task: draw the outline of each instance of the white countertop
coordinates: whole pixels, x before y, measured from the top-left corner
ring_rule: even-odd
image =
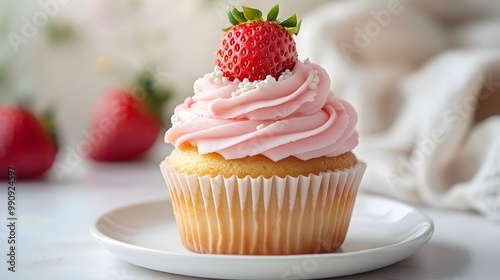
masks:
[[[2,182],[0,199],[1,243],[0,279],[71,279],[94,280],[175,279],[196,279],[188,277],[153,271],[123,262],[97,244],[89,234],[89,226],[101,215],[111,209],[145,199],[167,197],[168,192],[155,159],[150,161],[129,163],[103,164],[84,161],[61,182],[52,173],[46,181],[17,181],[16,196],[17,233],[16,272],[7,271],[6,255],[8,251],[7,236],[7,190],[6,183]],[[429,243],[412,256],[398,263],[375,271],[343,277],[335,279],[431,279],[446,280],[481,279],[498,279],[500,272],[500,225],[487,220],[473,213],[422,207],[420,209],[432,218],[435,224],[435,233]]]

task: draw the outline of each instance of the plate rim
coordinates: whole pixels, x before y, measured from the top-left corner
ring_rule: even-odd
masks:
[[[112,253],[115,257],[122,258],[110,250],[111,247],[115,248],[122,248],[128,250],[139,250],[145,253],[158,254],[180,258],[186,258],[198,260],[223,261],[229,259],[243,261],[294,261],[312,258],[327,260],[339,258],[355,258],[360,255],[373,254],[385,249],[389,250],[409,244],[414,243],[420,244],[415,252],[427,244],[432,237],[435,229],[434,222],[427,214],[413,206],[401,201],[378,195],[363,193],[357,195],[369,199],[382,200],[406,208],[410,211],[416,212],[422,217],[422,221],[428,225],[425,230],[412,238],[408,237],[400,241],[388,245],[350,252],[335,253],[309,254],[285,255],[235,255],[213,254],[198,254],[194,252],[185,253],[151,248],[128,243],[111,237],[99,230],[98,225],[105,217],[117,212],[122,211],[127,208],[136,207],[171,201],[170,197],[140,199],[134,202],[125,203],[119,206],[110,209],[99,215],[89,227],[89,232],[93,239],[108,251]],[[392,262],[376,268],[384,267],[396,263]],[[399,260],[400,261],[412,255],[413,253]],[[359,271],[359,273],[373,270],[369,269],[363,271]],[[141,265],[127,261],[135,265],[141,266]],[[163,272],[176,273],[162,270]],[[341,274],[345,276],[350,274]]]

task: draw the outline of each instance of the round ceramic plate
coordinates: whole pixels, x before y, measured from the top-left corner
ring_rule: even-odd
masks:
[[[416,209],[406,204],[385,198],[365,195],[359,195],[356,204],[347,237],[341,248],[334,253],[280,256],[255,256],[199,254],[188,251],[182,245],[177,229],[170,200],[147,201],[122,207],[104,214],[90,228],[91,234],[96,241],[117,257],[127,262],[150,269],[189,276],[225,279],[310,279],[340,276],[364,272],[387,266],[411,256],[428,242],[432,235],[434,227],[431,219]]]

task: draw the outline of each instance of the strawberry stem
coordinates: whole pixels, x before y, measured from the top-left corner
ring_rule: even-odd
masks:
[[[150,112],[157,118],[160,123],[164,124],[164,120],[161,114],[163,106],[165,103],[172,95],[173,90],[169,87],[162,85],[161,86],[152,72],[147,70],[139,76],[139,86],[144,90],[146,94],[146,98],[143,103]]]
[[[59,146],[59,144],[58,137],[54,119],[55,119],[54,114],[55,116],[55,108],[53,104],[52,104],[48,106],[48,107],[42,115],[40,119],[41,124],[44,129],[44,130],[49,136],[53,142],[56,147],[57,150]]]
[[[263,21],[262,13],[260,10],[243,6],[242,7],[243,12],[239,11],[237,8],[229,6],[228,11],[228,18],[232,26],[223,29],[224,32],[226,32],[234,26],[242,23]],[[297,35],[300,29],[301,21],[297,21],[297,17],[295,13],[289,17],[278,22],[279,6],[277,3],[267,14],[266,20],[270,22],[275,22],[284,28],[292,35]]]

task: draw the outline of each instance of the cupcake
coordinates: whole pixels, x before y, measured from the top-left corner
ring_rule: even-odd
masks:
[[[210,254],[265,255],[283,255],[333,252],[341,246],[347,233],[358,188],[366,165],[351,152],[359,143],[356,129],[357,113],[349,103],[335,96],[330,90],[330,79],[325,70],[311,61],[299,61],[292,36],[298,33],[300,26],[295,14],[284,20],[277,21],[278,6],[274,6],[264,20],[260,11],[246,7],[241,11],[230,7],[228,14],[232,26],[224,34],[217,52],[214,71],[195,81],[194,94],[175,108],[171,128],[166,132],[165,141],[174,145],[174,149],[160,165],[169,190],[180,235],[184,246],[194,252]]]

